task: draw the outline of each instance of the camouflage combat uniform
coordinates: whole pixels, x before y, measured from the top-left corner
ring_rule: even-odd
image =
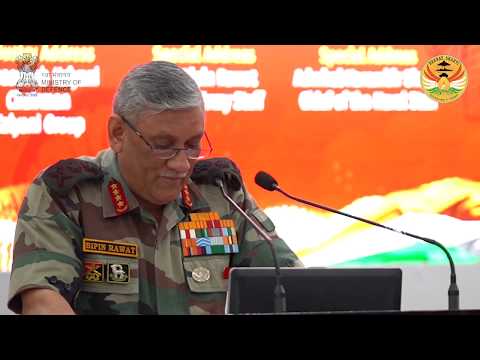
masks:
[[[188,186],[191,198],[191,209],[187,209],[181,196],[164,207],[162,220],[159,224],[154,217],[141,207],[120,174],[115,155],[111,149],[100,152],[96,157],[85,157],[61,161],[41,173],[32,183],[20,210],[15,236],[13,260],[8,306],[14,312],[21,312],[20,292],[30,288],[45,288],[57,291],[67,300],[77,314],[224,314],[227,283],[225,273],[232,266],[274,266],[270,249],[253,228],[223,197],[218,187],[189,179]],[[182,250],[178,224],[188,220],[189,211],[193,213],[215,211],[224,219],[233,219],[238,237],[238,253],[185,257]],[[302,266],[297,257],[276,234],[272,223],[243,187],[239,190],[229,192],[235,201],[273,236],[280,266]],[[135,255],[124,251],[121,255],[85,252],[85,239],[103,240],[108,243],[131,244]],[[121,185],[129,209],[119,214],[108,187],[113,181]],[[115,270],[115,265],[119,271],[126,270],[130,276],[119,282],[109,282],[107,269]],[[209,278],[198,281],[192,274],[198,268],[209,269]],[[86,278],[87,271],[89,276],[96,274],[95,278]],[[97,271],[92,271],[92,266],[98,266]]]

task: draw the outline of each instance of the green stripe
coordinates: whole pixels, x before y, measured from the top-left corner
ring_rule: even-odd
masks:
[[[65,215],[61,213],[60,213],[53,215],[52,219],[73,238],[77,240],[78,244],[80,244],[82,239],[83,239],[83,233],[82,229],[69,218]]]
[[[14,270],[22,267],[28,265],[48,261],[57,261],[68,264],[75,268],[79,274],[82,270],[81,262],[74,259],[68,256],[61,254],[44,250],[35,250],[16,258],[14,264],[13,263]]]
[[[215,254],[225,254],[225,250],[224,245],[211,245],[212,255]]]
[[[357,259],[334,265],[338,267],[385,265],[418,264],[437,265],[444,264],[448,264],[448,260],[444,252],[436,246],[427,244],[416,244],[416,245],[396,251],[377,254]],[[475,255],[460,247],[452,247],[447,249],[450,253],[455,264],[475,264],[480,262],[480,257]]]

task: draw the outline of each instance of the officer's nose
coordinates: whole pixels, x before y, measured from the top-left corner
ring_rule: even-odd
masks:
[[[179,150],[176,155],[172,158],[168,160],[167,165],[171,170],[173,170],[178,173],[186,173],[190,170],[191,166],[190,160],[189,160],[185,150]]]

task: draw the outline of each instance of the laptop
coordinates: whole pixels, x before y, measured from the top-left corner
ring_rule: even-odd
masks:
[[[400,311],[401,300],[402,269],[390,268],[280,268],[281,280],[286,292],[287,306],[287,312],[292,313],[369,311]],[[229,277],[226,306],[225,310],[226,314],[268,313],[274,313],[273,293],[275,282],[275,269],[271,267],[232,268]]]

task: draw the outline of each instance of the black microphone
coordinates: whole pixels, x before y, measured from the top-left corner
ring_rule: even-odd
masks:
[[[275,282],[276,284],[274,290],[274,313],[286,312],[287,307],[286,304],[286,292],[281,280],[280,270],[275,249],[272,242],[272,238],[246,214],[244,210],[239,206],[235,202],[226,192],[223,181],[224,181],[224,173],[217,168],[212,168],[208,174],[209,182],[217,185],[221,190],[225,198],[236,210],[240,212],[245,219],[249,222],[266,241],[270,248],[273,258],[275,270]]]
[[[459,310],[459,290],[456,281],[456,275],[454,263],[448,250],[440,243],[432,239],[416,235],[400,230],[395,229],[375,222],[342,212],[322,205],[298,198],[287,193],[280,188],[277,181],[272,176],[265,172],[261,171],[255,175],[255,183],[264,189],[270,191],[278,191],[289,198],[302,203],[318,208],[345,216],[373,225],[408,236],[415,238],[440,247],[446,255],[450,264],[450,285],[448,291],[448,310]]]

